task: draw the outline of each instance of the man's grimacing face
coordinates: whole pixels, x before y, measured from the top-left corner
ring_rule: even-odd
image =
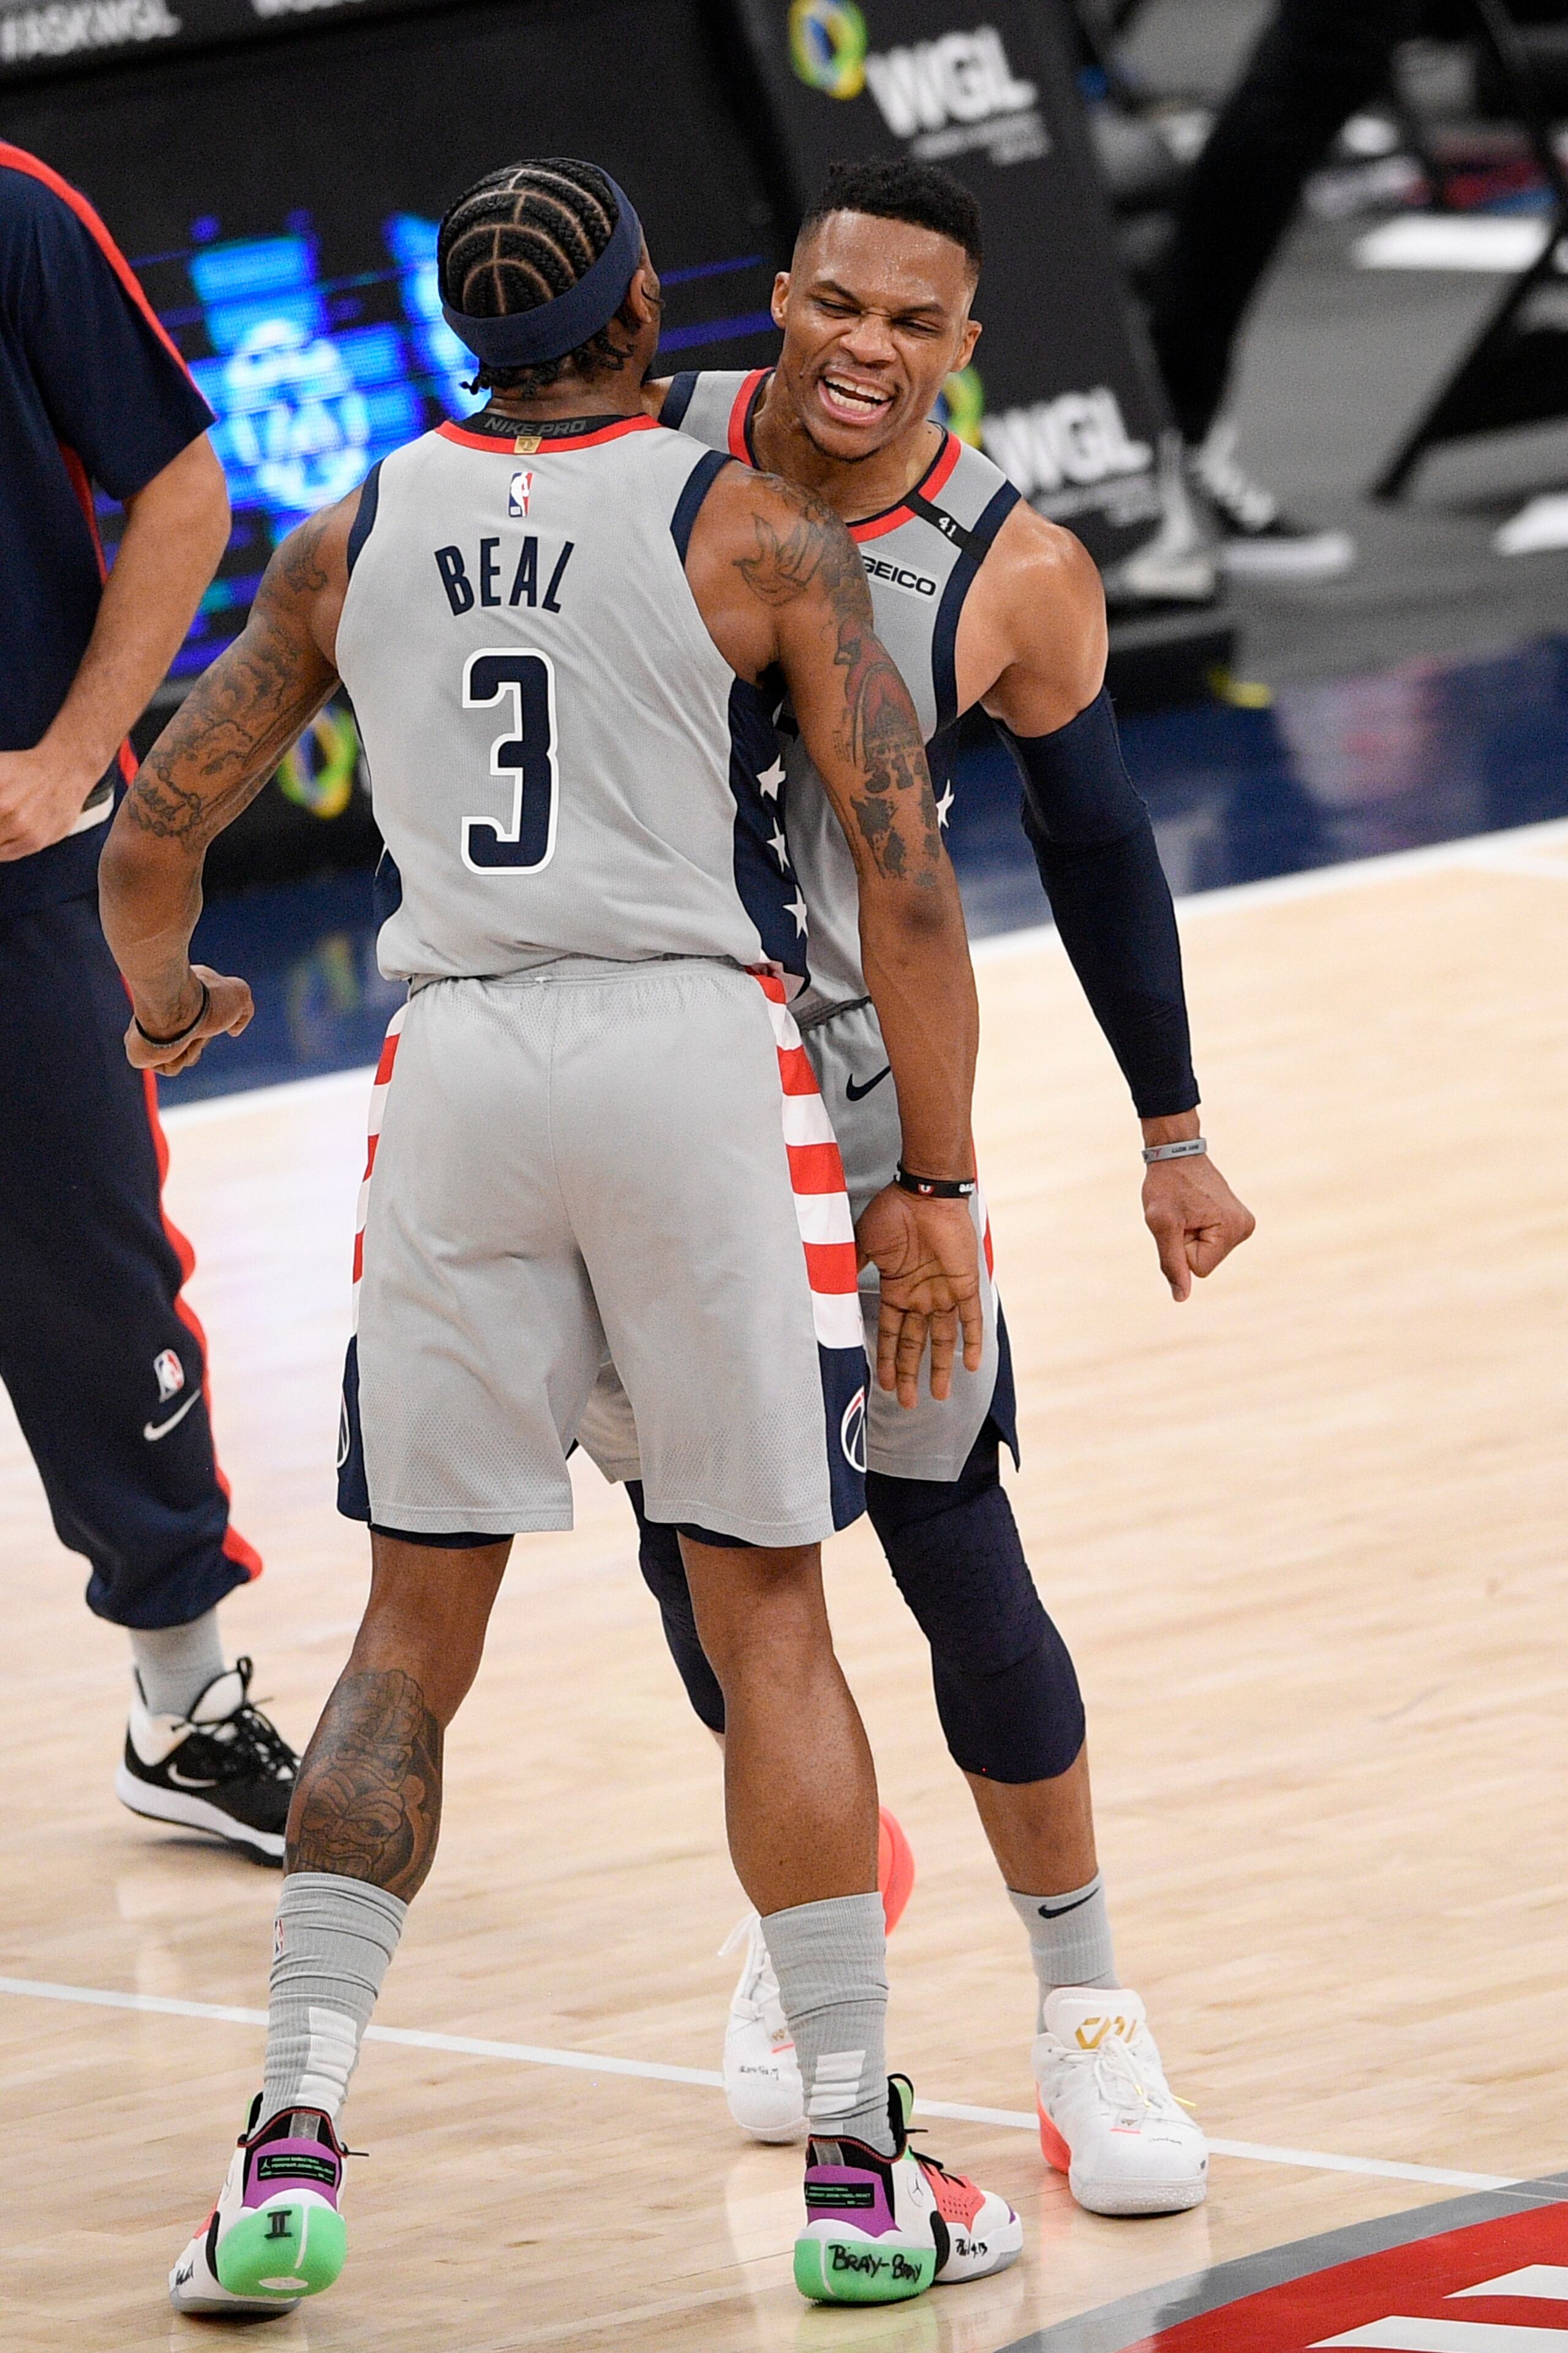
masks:
[[[842,210],[817,222],[797,246],[791,269],[776,279],[772,312],[784,337],[776,372],[808,438],[826,456],[854,463],[876,454],[929,415],[949,374],[966,365],[981,329],[968,313],[975,281],[973,266],[961,246],[932,229]]]

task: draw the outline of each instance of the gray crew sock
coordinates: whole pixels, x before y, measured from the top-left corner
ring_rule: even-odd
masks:
[[[799,1905],[766,1915],[761,1923],[800,2065],[812,2137],[853,2137],[890,2156],[894,2146],[889,2125],[885,2049],[886,1979],[884,1913],[880,1894],[875,1892]]]
[[[226,1665],[218,1631],[216,1606],[185,1625],[153,1630],[128,1629],[137,1673],[147,1707],[153,1715],[184,1717],[208,1685],[226,1672]]]
[[[1057,1894],[1037,1896],[1008,1889],[1010,1899],[1028,1935],[1039,1989],[1039,2008],[1036,2031],[1043,2031],[1045,1999],[1059,1987],[1080,1986],[1112,1989],[1119,1987],[1106,1901],[1100,1876],[1097,1873],[1084,1887]]]
[[[294,1873],[284,1879],[276,1922],[264,2081],[260,2122],[294,2105],[319,2108],[336,2120],[363,2035],[406,1917],[408,1905],[370,1883],[329,1873]]]

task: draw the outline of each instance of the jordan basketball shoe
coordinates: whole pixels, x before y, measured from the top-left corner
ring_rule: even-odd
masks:
[[[1049,1994],[1044,2007],[1045,2028],[1032,2046],[1041,2143],[1047,2164],[1067,2174],[1073,2197],[1084,2209],[1105,2216],[1123,2216],[1185,2211],[1201,2203],[1206,2195],[1208,2150],[1203,2132],[1169,2089],[1142,1999],[1129,1989],[1064,1989]]]
[[[721,1949],[721,1958],[743,1945],[744,1957],[726,2025],[721,2065],[726,2099],[733,2122],[752,2137],[766,2144],[799,2141],[805,2133],[805,2096],[800,2071],[758,1915],[752,1911],[739,1922]],[[888,1933],[891,1933],[907,1904],[916,1877],[912,1851],[900,1823],[884,1809],[879,1820],[879,1881]]]
[[[959,2283],[986,2276],[1010,2265],[1022,2251],[1022,2223],[1005,2200],[946,2169],[936,2158],[910,2147],[908,2126],[914,2096],[908,2078],[896,2074],[889,2082],[889,2116],[896,2149],[889,2158],[856,2139],[813,2136],[808,2144],[805,2184],[806,2221],[795,2247],[794,2275],[797,2289],[811,2301],[879,2304],[912,2299],[935,2284]]]
[[[241,2316],[283,2314],[334,2284],[345,2258],[345,2230],[341,2210],[344,2149],[330,2119],[320,2110],[302,2106],[280,2111],[257,2129],[262,2094],[257,2094],[216,2204],[170,2274],[170,2301],[177,2312],[192,2315]]]

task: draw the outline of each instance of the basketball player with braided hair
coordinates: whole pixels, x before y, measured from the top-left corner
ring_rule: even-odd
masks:
[[[235,2316],[283,2310],[334,2284],[343,2262],[342,2104],[375,1998],[437,1841],[444,1733],[471,1683],[515,1534],[572,1525],[567,1454],[607,1349],[636,1413],[647,1509],[679,1533],[698,1627],[725,1694],[731,1853],[766,1935],[814,2109],[795,2278],[811,2298],[883,2303],[1002,2268],[1022,2244],[1011,2207],[910,2147],[908,2082],[887,2075],[875,1771],[823,1608],[819,1543],[862,1510],[867,1368],[850,1215],[837,1145],[788,1006],[806,980],[804,913],[778,830],[775,677],[853,847],[866,980],[900,1085],[903,1166],[861,1225],[882,1277],[877,1378],[910,1408],[982,1359],[970,1112],[977,1018],[962,915],[910,699],[872,630],[865,576],[845,530],[818,501],[657,425],[641,401],[658,332],[658,285],[630,201],[594,166],[550,158],[494,175],[453,208],[439,241],[445,316],[479,360],[489,405],[399,449],[278,549],[246,627],[153,746],[118,816],[103,858],[103,925],[132,993],[131,1060],[176,1072],[250,1016],[246,983],[189,965],[205,845],[247,803],[341,679],[354,698],[385,843],[380,966],[410,986],[378,1071],[343,1399],[339,1508],[371,1525],[372,1591],[355,1643],[300,1767],[277,1915],[265,2073],[216,2207],[170,2275],[176,2309]]]
[[[1105,683],[1105,603],[1093,563],[1074,535],[1033,512],[991,459],[933,419],[947,378],[968,365],[981,329],[972,311],[983,258],[979,206],[967,188],[938,167],[901,159],[834,166],[773,290],[778,363],[743,375],[705,371],[649,383],[649,414],[813,491],[845,520],[866,568],[878,628],[916,703],[944,819],[955,787],[951,754],[962,714],[989,712],[1020,767],[1025,826],[1068,956],[1131,1089],[1142,1132],[1143,1209],[1172,1296],[1180,1302],[1252,1232],[1253,1219],[1208,1157],[1199,1127],[1176,923],[1146,808],[1127,776]],[[868,1510],[897,1583],[930,1642],[938,1712],[1031,1947],[1038,1992],[1033,2056],[1045,2155],[1092,2211],[1129,2215],[1194,2206],[1206,2193],[1205,2136],[1170,2092],[1141,1999],[1120,1983],[1096,1858],[1082,1699],[1070,1655],[1037,1593],[998,1467],[1003,1446],[1017,1453],[1007,1335],[989,1277],[987,1232],[983,1365],[956,1372],[950,1402],[898,1414],[874,1394],[868,1421]],[[811,980],[797,1018],[842,1148],[853,1208],[875,1201],[899,1155],[899,1089],[856,945],[852,869],[845,836],[786,709],[784,839],[808,913]],[[724,2082],[733,2116],[760,2138],[787,2138],[805,2129],[808,2101],[776,1997],[764,1926],[752,1918],[724,2045]],[[582,1432],[602,1469],[628,1481],[642,1525],[641,1562],[696,1713],[717,1734],[726,1726],[723,1694],[703,1654],[675,1535],[637,1490],[637,1434],[608,1375]],[[862,1295],[874,1327],[878,1276],[867,1263]]]

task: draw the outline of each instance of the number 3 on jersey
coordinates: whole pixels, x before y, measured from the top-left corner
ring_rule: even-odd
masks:
[[[468,658],[463,670],[462,702],[466,710],[508,709],[508,725],[490,745],[490,774],[512,786],[510,819],[475,815],[463,819],[461,847],[464,866],[474,872],[538,871],[550,863],[555,845],[557,814],[554,670],[549,656],[533,649],[478,650]]]

